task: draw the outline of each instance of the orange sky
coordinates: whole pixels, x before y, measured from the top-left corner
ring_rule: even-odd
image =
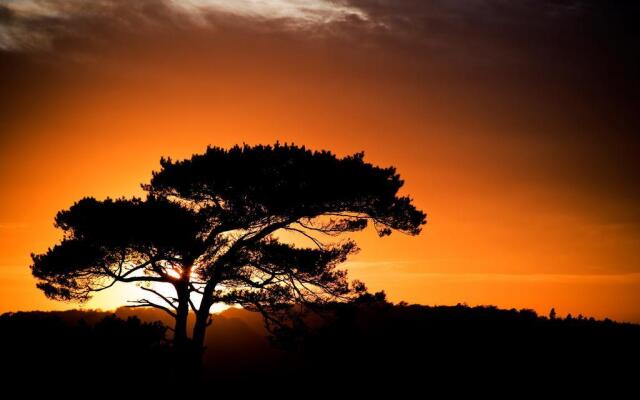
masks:
[[[383,1],[376,8],[365,1],[346,2],[347,11],[332,8],[321,0],[303,14],[295,1],[284,1],[285,8],[262,8],[257,12],[214,8],[186,10],[161,1],[146,0],[134,7],[116,0],[89,7],[75,0],[65,7],[47,4],[66,18],[62,23],[39,8],[16,9],[11,1],[0,3],[0,29],[0,65],[0,185],[4,192],[0,206],[0,311],[71,308],[77,305],[49,301],[37,289],[28,269],[30,252],[42,252],[61,237],[53,226],[54,214],[84,196],[111,197],[141,195],[140,183],[147,181],[163,155],[182,159],[213,145],[272,143],[277,140],[332,150],[341,155],[364,150],[368,161],[381,165],[395,165],[406,182],[405,190],[429,216],[429,223],[418,238],[396,234],[382,240],[369,231],[354,235],[363,250],[347,264],[352,276],[364,280],[372,290],[385,289],[391,300],[430,304],[493,304],[507,308],[533,308],[544,315],[554,306],[559,314],[573,313],[640,322],[640,217],[638,211],[638,156],[636,104],[637,77],[631,73],[619,43],[606,47],[608,59],[597,52],[614,37],[594,27],[590,42],[556,20],[537,22],[523,32],[517,23],[533,10],[516,8],[493,20],[487,20],[488,11],[477,7],[457,8],[442,0],[429,7],[395,8]],[[97,297],[83,307],[112,308],[135,296],[134,291],[121,287]],[[557,42],[531,40],[528,34],[556,35],[564,31]],[[412,24],[393,25],[397,15],[415,18]],[[566,10],[565,23],[576,17]],[[598,84],[606,74],[607,85]]]

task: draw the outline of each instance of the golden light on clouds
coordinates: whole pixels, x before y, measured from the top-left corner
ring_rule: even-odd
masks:
[[[356,7],[339,2],[324,0],[264,0],[260,1],[250,0],[239,0],[231,2],[222,0],[172,0],[173,4],[188,11],[197,13],[211,10],[229,13],[235,15],[257,18],[272,19],[288,19],[299,25],[329,23],[355,17],[366,19],[366,14]]]

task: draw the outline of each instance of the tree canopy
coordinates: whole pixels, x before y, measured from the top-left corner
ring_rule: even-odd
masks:
[[[160,170],[153,173],[151,181],[143,186],[149,196],[145,199],[83,199],[56,216],[56,226],[64,231],[64,240],[43,254],[33,256],[32,270],[40,288],[50,297],[65,300],[86,300],[93,292],[106,289],[118,281],[139,283],[159,301],[141,299],[131,305],[161,308],[176,319],[175,340],[187,342],[186,320],[190,307],[197,317],[191,340],[198,347],[202,347],[206,329],[210,322],[210,307],[217,302],[238,304],[261,311],[267,317],[276,309],[295,303],[309,304],[348,299],[365,287],[359,283],[350,283],[339,265],[358,249],[355,243],[341,234],[363,230],[371,223],[381,237],[398,231],[411,235],[419,234],[427,216],[412,204],[411,198],[397,194],[404,183],[393,167],[381,168],[365,162],[363,152],[341,158],[328,151],[312,151],[304,147],[276,143],[275,145],[235,146],[229,149],[209,147],[206,152],[181,161],[162,158]],[[175,290],[175,296],[164,295],[150,285],[168,284]],[[303,240],[285,241],[281,232],[294,233]]]
[[[150,184],[144,187],[152,193],[180,199],[207,210],[218,230],[240,228],[270,220],[280,219],[284,221],[313,218],[322,215],[331,215],[340,218],[341,223],[323,227],[324,232],[332,228],[339,232],[364,229],[367,221],[373,222],[381,236],[397,230],[416,235],[425,221],[425,214],[415,208],[408,197],[398,197],[398,191],[404,184],[394,167],[380,168],[364,161],[364,152],[341,158],[328,151],[312,151],[303,147],[276,144],[275,146],[236,146],[228,150],[218,147],[209,147],[205,153],[183,161],[161,160],[162,169],[154,173]]]
[[[205,219],[189,209],[167,200],[150,196],[145,200],[137,199],[108,199],[101,201],[87,197],[75,203],[70,209],[58,212],[54,224],[64,232],[64,240],[43,254],[33,256],[32,274],[41,281],[37,285],[51,298],[62,300],[87,300],[93,292],[102,290],[112,285],[115,281],[130,282],[172,282],[179,273],[183,260],[197,258],[204,246],[198,236],[204,226]]]

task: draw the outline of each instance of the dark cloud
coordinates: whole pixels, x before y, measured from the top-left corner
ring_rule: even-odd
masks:
[[[518,1],[498,0],[461,2],[445,0],[428,1],[352,0],[352,4],[362,9],[373,21],[377,21],[393,39],[406,44],[414,53],[414,60],[428,66],[437,65],[449,84],[479,95],[471,107],[487,111],[503,123],[495,129],[498,136],[524,137],[520,142],[526,147],[514,150],[512,170],[515,180],[552,183],[606,214],[609,222],[640,224],[640,122],[640,27],[637,23],[640,12],[640,3],[634,1],[567,0],[550,1],[528,0]]]

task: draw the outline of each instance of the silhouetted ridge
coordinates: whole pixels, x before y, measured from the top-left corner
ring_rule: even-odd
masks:
[[[269,382],[280,382],[291,387],[307,387],[319,381],[324,382],[320,391],[331,391],[347,384],[347,388],[366,381],[369,387],[410,389],[427,385],[432,389],[446,387],[452,378],[466,384],[450,386],[451,391],[472,389],[481,391],[505,389],[504,384],[525,385],[550,379],[559,381],[553,385],[569,385],[574,381],[619,388],[632,385],[638,375],[635,363],[640,355],[640,325],[580,318],[549,318],[537,316],[532,310],[503,310],[492,307],[394,305],[384,301],[384,296],[368,295],[351,304],[329,304],[307,319],[311,322],[293,335],[272,336],[271,344],[259,314],[239,309],[231,309],[213,319],[218,326],[207,338],[203,387],[212,382],[222,388],[231,388],[242,382],[269,387]],[[8,381],[37,374],[42,381],[53,382],[72,375],[87,383],[98,382],[105,375],[124,368],[137,370],[140,379],[163,376],[163,385],[171,385],[172,354],[168,350],[165,328],[155,321],[164,316],[159,310],[136,310],[142,321],[128,309],[116,311],[129,318],[125,320],[104,312],[84,311],[11,313],[0,316],[0,339],[4,364],[14,366],[7,374]]]

